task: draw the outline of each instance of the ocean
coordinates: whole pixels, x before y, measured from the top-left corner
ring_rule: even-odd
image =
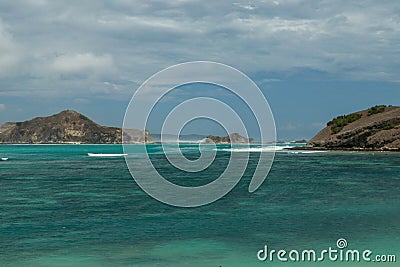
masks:
[[[0,149],[0,157],[8,157],[9,161],[0,161],[0,266],[174,266],[208,266],[212,267],[257,266],[399,266],[400,256],[400,153],[325,152],[297,153],[281,150],[277,151],[270,174],[259,189],[253,193],[248,193],[248,186],[258,158],[257,145],[253,146],[249,164],[244,176],[232,191],[216,202],[196,208],[179,208],[160,203],[146,194],[135,182],[130,174],[123,157],[89,157],[86,153],[123,153],[121,145],[2,145]],[[387,256],[396,255],[396,262],[334,261],[327,258],[317,262],[293,261],[283,262],[278,259],[260,261],[256,255],[267,245],[269,249],[288,251],[295,250],[301,251],[310,250],[321,251],[330,247],[337,249],[338,239],[345,239],[348,249],[373,252],[371,258],[375,255]],[[231,152],[226,145],[218,145],[216,164],[205,172],[187,176],[167,165],[159,145],[148,145],[156,166],[173,182],[192,186],[210,182],[222,172]],[[197,145],[185,144],[185,155],[195,158],[198,153]]]

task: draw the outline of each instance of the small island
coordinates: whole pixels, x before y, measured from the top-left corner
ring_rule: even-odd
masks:
[[[210,135],[205,138],[202,143],[206,143],[225,144],[244,144],[253,143],[253,138],[248,138],[244,137],[237,133],[233,133],[226,136],[222,136],[224,137],[218,136]]]
[[[337,117],[327,123],[327,126],[311,139],[303,149],[332,150],[389,151],[400,151],[400,106],[395,106],[378,105],[367,109],[350,114]]]
[[[57,114],[46,117],[39,117],[23,122],[10,122],[0,125],[0,143],[7,144],[118,144],[122,143],[122,134],[124,134],[124,141],[132,143],[147,143],[150,139],[150,135],[148,131],[144,131],[133,129],[126,130],[122,133],[122,128],[102,126],[96,123],[91,120],[84,115],[72,110],[66,110]]]

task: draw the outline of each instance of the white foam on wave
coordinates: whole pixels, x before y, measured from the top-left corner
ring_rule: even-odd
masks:
[[[126,156],[129,154],[111,154],[95,153],[88,153],[88,156],[93,157],[119,157]]]
[[[223,148],[217,149],[219,148],[215,149],[219,151],[234,152],[265,152],[278,151],[282,151],[287,148],[292,148],[292,146],[267,146],[265,147],[258,147],[240,148]]]
[[[320,153],[324,153],[329,151],[322,151],[314,150],[312,151],[288,151],[288,153],[293,154],[309,154]]]

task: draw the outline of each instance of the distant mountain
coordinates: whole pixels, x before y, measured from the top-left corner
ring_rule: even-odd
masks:
[[[390,106],[380,105],[369,109],[338,117],[327,123],[327,126],[308,142],[307,147],[310,148],[335,149],[377,150],[400,150],[400,106]]]
[[[121,128],[102,126],[94,122],[85,116],[73,110],[66,110],[48,117],[39,117],[23,122],[7,123],[0,126],[0,143],[29,143],[33,144],[38,143],[79,143],[102,144],[114,144],[122,142],[122,132]],[[149,140],[150,136],[148,132],[133,129],[126,131],[125,139],[133,143],[138,142],[144,142]]]
[[[176,142],[177,140],[187,142],[197,142],[207,137],[206,136],[206,135],[193,134],[179,135],[179,139],[177,135],[169,134],[162,134],[163,135],[163,139],[168,142]],[[161,142],[161,134],[153,134],[151,136],[151,140],[157,142]]]
[[[253,143],[253,139],[251,138],[246,138],[237,133],[233,133],[223,137],[219,136],[216,136],[210,135],[205,138],[207,139],[204,139],[203,143],[209,143],[213,142],[217,144],[230,144],[228,143],[238,144]]]

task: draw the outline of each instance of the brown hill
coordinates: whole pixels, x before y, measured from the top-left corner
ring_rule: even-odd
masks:
[[[396,106],[386,106],[382,105],[373,107],[369,109],[338,117],[327,123],[326,127],[310,140],[307,146],[311,148],[333,149],[382,150],[400,150],[400,107]]]
[[[102,126],[94,122],[85,116],[75,111],[70,110],[66,110],[48,117],[39,117],[23,122],[7,123],[0,126],[0,143],[89,143],[94,144],[117,143],[121,143],[122,139],[122,132],[120,128]],[[129,134],[128,140],[135,142],[145,142],[149,137],[148,132],[143,133],[143,131],[136,130],[132,130],[135,135]]]

